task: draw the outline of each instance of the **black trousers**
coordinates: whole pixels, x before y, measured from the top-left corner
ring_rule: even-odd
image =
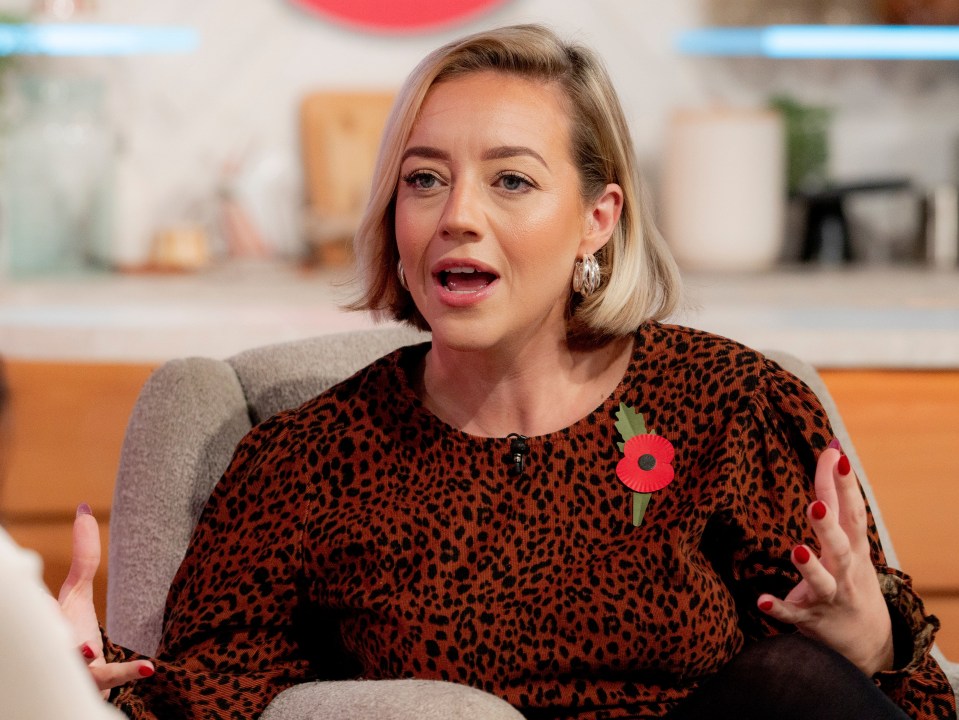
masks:
[[[681,706],[669,716],[667,720],[724,719],[747,720],[908,720],[908,716],[897,706],[865,675],[842,655],[799,634],[772,637],[751,645],[698,690]]]

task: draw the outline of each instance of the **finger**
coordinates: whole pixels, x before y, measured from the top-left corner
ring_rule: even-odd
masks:
[[[791,556],[792,562],[802,576],[803,595],[801,603],[794,602],[792,597],[787,597],[787,605],[811,605],[815,603],[829,603],[834,598],[837,588],[836,578],[823,564],[809,548],[804,545],[794,546]]]
[[[817,462],[815,474],[815,494],[817,499],[821,500],[833,508],[838,508],[840,501],[833,470],[842,454],[837,445],[832,444],[821,453]]]
[[[810,612],[805,605],[782,600],[772,595],[762,593],[757,601],[757,605],[761,612],[778,621],[789,624],[798,625],[810,619]]]
[[[85,662],[90,663],[98,659],[103,657],[102,652],[91,644],[86,642],[81,644],[79,650]]]
[[[99,566],[101,554],[99,527],[88,505],[82,504],[78,508],[73,527],[73,542],[71,563],[67,577],[60,589],[60,601],[68,593],[78,586],[92,583]]]
[[[153,664],[148,661],[132,661],[119,663],[110,663],[89,668],[99,690],[104,691],[138,680],[152,676],[156,672]]]
[[[865,504],[858,480],[847,456],[843,455],[838,460],[833,470],[837,492],[839,496],[840,508],[838,521],[844,530],[854,551],[868,551],[867,524],[867,516]]]
[[[843,574],[848,568],[852,561],[852,541],[845,528],[840,525],[839,520],[835,512],[820,499],[810,505],[808,512],[810,523],[819,542],[821,550],[821,562],[834,577]]]

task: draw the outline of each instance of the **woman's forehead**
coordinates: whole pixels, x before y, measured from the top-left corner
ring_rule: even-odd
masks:
[[[537,140],[548,144],[557,141],[568,148],[569,120],[564,92],[557,83],[528,78],[520,75],[494,71],[481,71],[443,80],[430,88],[418,112],[406,146],[420,143],[424,135],[443,140],[487,138],[489,142],[512,144],[511,138],[526,138],[527,143]]]

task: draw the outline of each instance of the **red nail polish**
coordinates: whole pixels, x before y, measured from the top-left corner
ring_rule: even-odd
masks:
[[[793,551],[793,557],[798,564],[805,564],[809,561],[811,556],[809,550],[804,546],[800,545],[795,547]]]
[[[769,600],[766,600],[759,603],[760,609],[765,612],[769,612],[773,607],[773,602]]]
[[[142,666],[138,668],[138,673],[141,677],[146,678],[152,676],[155,672],[153,668],[149,666]]]
[[[822,501],[816,500],[811,506],[811,513],[812,517],[816,520],[822,520],[826,516],[827,512],[827,506]]]
[[[833,438],[829,444],[827,448],[836,449],[842,452],[841,444],[838,438]]]
[[[84,657],[89,660],[93,659],[95,656],[93,649],[85,643],[81,647],[81,652]]]
[[[844,476],[849,474],[851,468],[850,463],[847,456],[843,455],[839,459],[837,467],[840,474]]]

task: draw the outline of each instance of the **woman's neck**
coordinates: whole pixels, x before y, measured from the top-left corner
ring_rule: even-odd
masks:
[[[492,351],[456,351],[435,343],[425,359],[419,390],[424,406],[443,421],[469,434],[490,437],[504,437],[512,432],[534,437],[567,428],[600,406],[619,384],[627,369],[632,352],[632,337],[624,337],[592,350],[572,350],[563,342],[552,348],[526,348],[508,353]]]

